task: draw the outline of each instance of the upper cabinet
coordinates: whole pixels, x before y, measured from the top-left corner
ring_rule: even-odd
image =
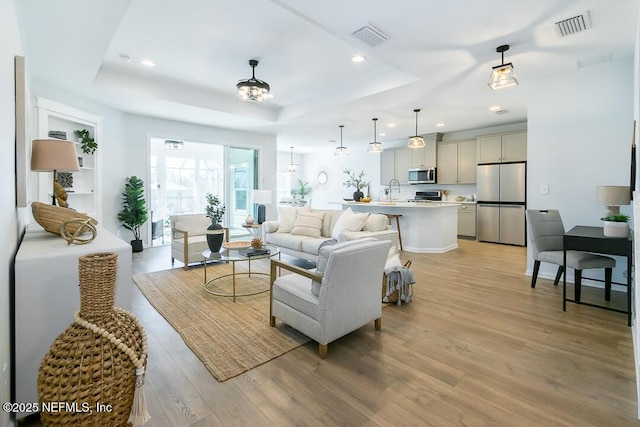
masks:
[[[437,182],[440,184],[467,184],[476,182],[477,169],[476,152],[476,140],[464,140],[438,144],[437,153]]]
[[[102,139],[102,118],[43,98],[37,98],[36,104],[38,115],[38,137],[65,139],[75,143],[79,166],[79,170],[65,174],[58,173],[57,180],[67,192],[69,207],[77,211],[84,213],[100,221],[101,217],[101,188],[99,176],[101,143]],[[53,174],[37,173],[38,191],[38,201],[51,201],[51,190],[53,186]],[[76,131],[87,131],[89,136],[98,144],[98,148],[94,151],[87,150],[83,151],[80,137],[76,136]]]
[[[431,133],[433,134],[422,135],[425,141],[425,147],[419,148],[410,148],[411,159],[410,166],[412,168],[427,168],[436,167],[437,155],[436,157],[437,148],[437,143],[441,141],[443,134],[439,133]]]
[[[381,168],[381,185],[388,185],[391,180],[395,178],[399,181],[401,185],[408,185],[408,170],[411,166],[411,154],[409,148],[398,148],[396,149],[386,149],[380,154]]]
[[[514,161],[526,161],[527,157],[527,136],[525,132],[520,133],[514,133],[495,135],[482,136],[477,138],[477,163],[513,162]]]

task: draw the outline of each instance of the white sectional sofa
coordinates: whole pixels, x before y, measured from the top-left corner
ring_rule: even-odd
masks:
[[[335,240],[339,243],[366,237],[371,237],[381,240],[389,240],[394,246],[398,247],[398,233],[388,225],[388,220],[385,214],[354,213],[349,207],[346,211],[338,210],[320,210],[307,207],[297,207],[281,206],[279,210],[279,221],[267,221],[262,224],[263,240],[280,248],[282,253],[315,262],[318,256],[320,246],[324,241]]]

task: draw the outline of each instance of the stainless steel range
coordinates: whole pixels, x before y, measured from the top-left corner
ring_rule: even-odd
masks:
[[[414,199],[408,199],[407,202],[422,203],[428,203],[438,201],[442,201],[442,192],[439,190],[433,190],[431,191],[417,191]]]

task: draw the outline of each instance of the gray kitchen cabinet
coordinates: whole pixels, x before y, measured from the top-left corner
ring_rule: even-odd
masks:
[[[388,149],[383,151],[380,156],[381,173],[380,174],[382,185],[388,185],[391,180],[395,178],[403,185],[408,185],[408,170],[411,166],[411,154],[409,148],[398,148],[396,149]]]
[[[465,140],[459,141],[443,143],[438,144],[437,155],[437,163],[438,167],[437,174],[437,182],[440,184],[467,184],[476,182],[476,167],[477,163],[476,158],[476,140]]]
[[[527,136],[525,132],[514,133],[482,136],[477,138],[477,163],[483,163],[509,162],[518,161],[526,161],[527,155]]]
[[[470,204],[461,204],[458,209],[458,235],[468,237],[476,237],[476,205]]]

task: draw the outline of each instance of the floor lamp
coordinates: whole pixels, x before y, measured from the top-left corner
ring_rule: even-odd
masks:
[[[272,194],[271,190],[253,190],[253,202],[258,204],[258,224],[262,224],[265,220],[266,216],[266,209],[265,205],[271,204],[272,200]]]
[[[52,197],[52,204],[56,206],[56,175],[57,171],[79,171],[79,166],[74,143],[70,141],[57,139],[37,139],[32,141],[31,166],[31,171],[42,172],[53,172]]]

